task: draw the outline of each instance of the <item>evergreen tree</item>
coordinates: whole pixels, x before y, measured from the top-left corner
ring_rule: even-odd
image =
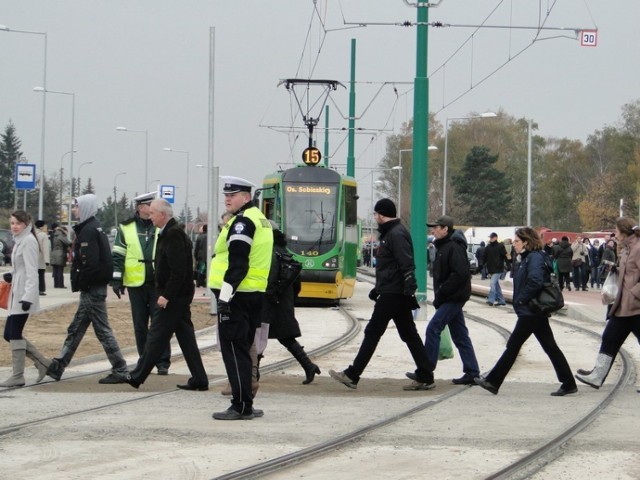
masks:
[[[92,183],[92,180],[90,176],[87,181],[87,183],[82,191],[82,195],[89,194],[95,194],[95,189]]]
[[[14,204],[15,188],[15,172],[16,164],[22,155],[20,150],[21,142],[15,133],[16,130],[14,124],[10,121],[6,127],[4,133],[0,135],[0,208],[12,209]]]
[[[454,200],[461,213],[460,218],[456,220],[460,224],[479,225],[506,225],[505,218],[508,218],[511,201],[510,186],[504,172],[499,171],[494,166],[498,160],[498,155],[490,156],[488,147],[474,146],[466,157],[464,165],[461,173],[453,176],[452,184],[456,190],[457,194]]]

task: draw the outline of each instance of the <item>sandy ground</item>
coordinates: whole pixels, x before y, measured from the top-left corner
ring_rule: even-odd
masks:
[[[30,317],[25,327],[24,334],[45,356],[52,357],[58,354],[66,336],[67,328],[77,309],[77,303],[70,304],[45,310]],[[107,298],[107,306],[109,321],[121,348],[135,347],[135,342],[129,301],[124,296],[121,300]],[[192,304],[192,320],[196,330],[214,325],[215,317],[210,315],[208,303],[201,302]],[[75,357],[79,358],[104,352],[102,348],[90,327],[79,347]],[[0,366],[9,366],[11,362],[11,351],[8,344],[2,342],[0,346]]]

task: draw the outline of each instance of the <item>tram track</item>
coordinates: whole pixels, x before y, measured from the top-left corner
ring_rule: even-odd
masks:
[[[626,385],[635,381],[635,369],[633,360],[628,352],[621,348],[622,369],[611,390],[589,411],[538,447],[498,470],[485,476],[486,480],[527,478],[562,456],[568,443],[596,420],[622,391]],[[368,435],[386,427],[405,420],[412,416],[441,404],[466,391],[470,387],[457,387],[436,399],[432,399],[378,421],[344,434],[326,440],[306,448],[213,478],[216,480],[224,480],[258,478],[281,473],[288,469],[322,457],[359,440]],[[511,332],[497,323],[465,312],[465,318],[497,331],[506,341]],[[600,338],[599,333],[567,321],[554,318],[552,322],[561,326],[575,330],[585,335]],[[365,273],[363,280],[368,281],[371,277]]]
[[[80,409],[30,420],[4,427],[0,427],[0,438],[20,431],[30,427],[42,425],[48,422],[62,419],[71,418],[94,412],[138,403],[180,392],[177,387],[157,392],[147,393],[131,398]],[[340,312],[349,322],[346,332],[341,336],[327,343],[307,351],[308,355],[317,357],[325,355],[337,349],[351,340],[359,333],[360,327],[357,319],[341,308]],[[263,364],[260,370],[263,375],[294,366],[297,362],[292,356],[282,360]],[[93,371],[70,375],[63,378],[57,383],[62,384],[76,380],[101,374],[111,370],[100,369]],[[42,388],[55,382],[45,382],[21,387],[20,390]],[[216,349],[215,345],[200,348],[201,354],[210,352]],[[217,385],[226,381],[226,376],[211,381],[210,385]],[[172,360],[183,358],[183,353],[172,355]],[[2,394],[9,392],[15,389],[7,389]]]

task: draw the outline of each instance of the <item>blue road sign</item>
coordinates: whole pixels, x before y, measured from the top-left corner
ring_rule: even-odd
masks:
[[[15,179],[15,189],[31,190],[36,188],[36,164],[28,164],[20,163],[16,164]]]
[[[160,188],[160,198],[162,198],[166,200],[171,204],[173,204],[175,200],[175,186],[173,185],[161,185]]]

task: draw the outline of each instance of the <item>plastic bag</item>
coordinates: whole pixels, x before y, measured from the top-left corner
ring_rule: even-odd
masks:
[[[612,304],[617,296],[618,292],[618,276],[617,272],[610,272],[607,277],[602,287],[601,293],[602,297],[602,303],[605,305]]]
[[[441,334],[441,339],[439,349],[439,353],[438,360],[451,359],[454,357],[453,345],[452,340],[448,326],[447,325]]]

